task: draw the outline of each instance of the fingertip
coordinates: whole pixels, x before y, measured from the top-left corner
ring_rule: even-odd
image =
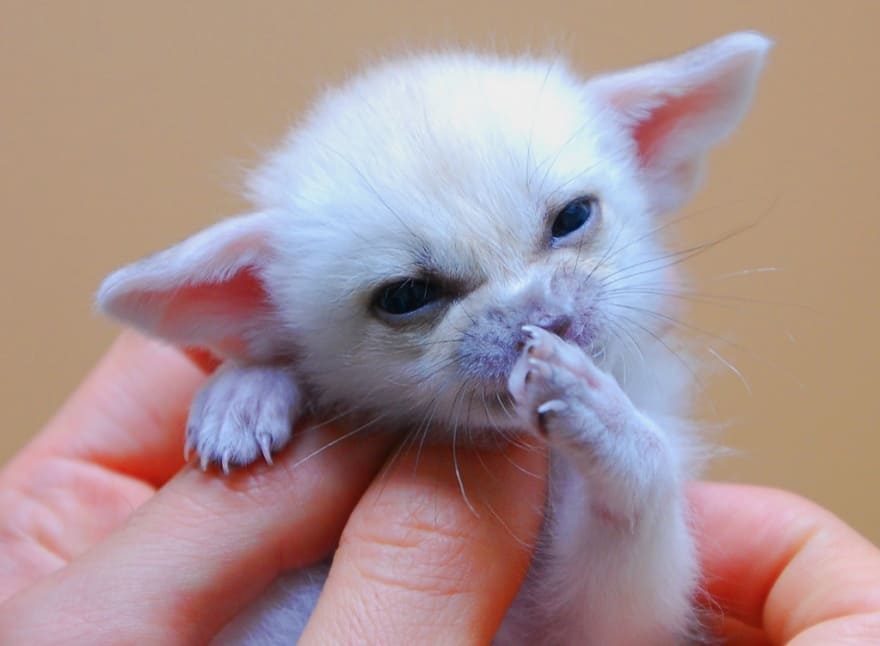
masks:
[[[493,452],[459,451],[455,455],[449,447],[433,446],[402,454],[391,468],[369,489],[349,519],[324,590],[301,643],[322,643],[361,631],[362,643],[429,643],[441,630],[449,643],[489,643],[526,574],[543,515],[547,453],[542,449],[515,447]]]
[[[204,382],[206,374],[174,347],[145,337],[131,330],[124,330],[89,374],[37,436],[8,466],[8,472],[13,473],[49,456],[69,458],[97,465],[156,486],[161,485],[184,464],[181,454],[188,408],[193,395]]]

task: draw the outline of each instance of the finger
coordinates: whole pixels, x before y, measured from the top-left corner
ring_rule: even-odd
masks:
[[[27,477],[36,468],[35,464],[49,456],[69,458],[93,463],[156,485],[163,483],[182,466],[183,433],[190,400],[206,378],[205,372],[179,350],[129,331],[122,333],[107,353],[43,431],[6,468],[4,477]]]
[[[845,616],[869,615],[880,610],[880,550],[829,512],[808,501],[786,492],[736,485],[701,483],[691,487],[689,494],[697,518],[701,556],[708,592],[724,612],[749,625],[763,629],[773,643],[786,643],[809,628]],[[880,633],[874,633],[874,641],[852,643],[880,643]]]
[[[384,458],[385,444],[380,437],[338,443],[302,461],[332,441],[333,432],[323,429],[307,433],[271,467],[262,466],[237,472],[227,477],[186,468],[134,514],[128,523],[74,562],[7,601],[0,616],[0,643],[34,643],[30,632],[38,625],[45,643],[136,643],[177,644],[204,643],[249,602],[282,570],[298,567],[321,558],[334,544],[350,511]]]
[[[302,639],[301,644],[441,644],[489,643],[526,574],[543,514],[546,457],[543,451],[513,447],[495,454],[462,453],[453,457],[449,448],[436,446],[405,455],[366,492],[346,526],[323,592]]]
[[[880,641],[880,612],[872,612],[845,616],[827,620],[806,630],[790,641],[787,646],[827,646],[831,644],[838,646],[876,646]]]
[[[131,332],[124,332],[52,421],[0,473],[0,561],[0,600],[35,580],[63,566],[116,528],[155,491],[155,486],[170,477],[182,464],[182,434],[189,400],[206,375],[179,351]]]

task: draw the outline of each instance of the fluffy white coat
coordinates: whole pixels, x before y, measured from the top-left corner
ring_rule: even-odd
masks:
[[[222,222],[171,248],[110,275],[97,296],[103,311],[180,345],[207,347],[228,360],[193,403],[186,446],[225,469],[266,457],[289,441],[293,423],[307,410],[327,417],[343,414],[388,428],[471,442],[509,431],[536,433],[551,445],[551,487],[543,533],[530,575],[495,639],[500,644],[673,644],[694,637],[691,601],[698,575],[681,487],[697,466],[697,440],[690,431],[688,374],[670,348],[668,317],[674,313],[663,291],[675,285],[675,256],[667,252],[663,215],[681,206],[696,187],[707,151],[732,131],[749,104],[770,41],[756,33],[735,33],[669,60],[582,81],[563,62],[454,53],[412,57],[375,67],[327,94],[250,181],[255,213]],[[217,638],[224,643],[286,644],[302,630],[327,572],[324,565],[283,578]]]

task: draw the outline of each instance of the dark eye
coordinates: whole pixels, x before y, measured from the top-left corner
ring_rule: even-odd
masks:
[[[411,278],[384,286],[377,291],[375,298],[375,306],[384,313],[397,316],[411,313],[424,307],[441,298],[442,292],[440,284],[435,281]]]
[[[551,230],[551,234],[553,238],[562,238],[581,228],[593,215],[596,208],[596,199],[593,197],[583,197],[575,200],[569,203],[558,212],[553,222]]]

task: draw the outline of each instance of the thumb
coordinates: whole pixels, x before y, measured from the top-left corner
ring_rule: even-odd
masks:
[[[771,643],[810,646],[838,644],[880,644],[880,550],[832,514],[813,503],[788,492],[752,486],[701,482],[693,484],[688,490],[699,528],[701,557],[707,591],[715,604],[720,604],[724,617],[723,631],[732,626],[766,635]]]

